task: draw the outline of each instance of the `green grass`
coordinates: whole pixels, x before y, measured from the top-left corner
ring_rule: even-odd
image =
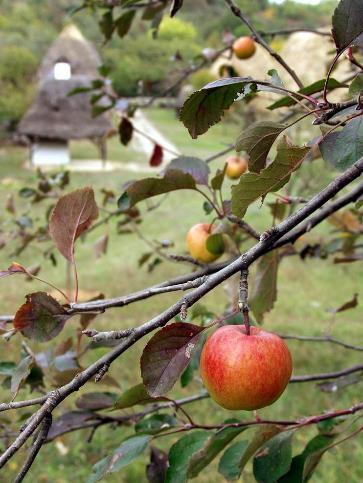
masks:
[[[274,308],[265,318],[264,327],[269,330],[306,335],[321,335],[332,318],[327,309],[338,306],[360,290],[362,283],[362,269],[360,264],[334,265],[331,260],[307,259],[303,261],[296,257],[286,257],[279,268],[278,300]],[[149,275],[144,268],[138,270],[137,262],[141,254],[149,250],[148,246],[134,235],[117,235],[115,222],[94,231],[77,245],[80,285],[82,290],[99,290],[109,297],[128,293],[189,270],[186,265],[162,263]],[[30,473],[29,481],[65,483],[72,481],[85,482],[94,463],[117,447],[125,436],[132,433],[132,428],[101,428],[95,433],[92,443],[87,443],[88,430],[64,436],[61,441],[68,451],[65,456],[60,453],[59,445],[49,444],[43,448]],[[197,193],[175,192],[156,210],[147,214],[139,228],[148,238],[175,241],[174,253],[185,252],[184,234],[193,223],[212,218],[203,215],[203,200]],[[268,418],[293,418],[322,412],[329,409],[349,407],[360,400],[362,384],[353,385],[335,393],[323,393],[313,383],[290,385],[279,401],[260,412],[260,416]],[[239,128],[232,125],[219,125],[196,141],[192,141],[181,124],[174,121],[174,113],[163,110],[153,110],[150,116],[180,149],[187,154],[206,156],[232,142]],[[337,370],[361,362],[360,353],[346,350],[333,345],[289,341],[294,361],[294,373],[299,374]],[[339,483],[344,480],[355,483],[363,480],[362,458],[363,452],[359,437],[327,452],[311,481],[318,483]],[[178,294],[166,294],[119,309],[110,310],[93,321],[93,327],[102,330],[130,327],[145,322],[167,307],[178,298]],[[4,206],[6,195],[17,192],[22,186],[34,186],[36,174],[22,167],[27,153],[21,148],[0,149],[0,206]],[[84,392],[102,390],[123,391],[140,380],[137,360],[147,339],[137,344],[112,365],[110,373],[118,382],[119,388],[92,383],[62,404],[55,416],[75,407],[71,404]],[[112,189],[119,193],[123,184],[136,175],[125,172],[110,173],[72,173],[70,190],[87,184],[93,186],[100,202],[102,188]],[[23,301],[25,293],[46,289],[38,282],[27,282],[15,276],[0,281],[2,285],[0,313],[13,313]],[[39,249],[49,245],[45,244],[37,246],[31,246],[15,260],[27,266],[40,262],[42,266],[41,276],[64,288],[65,282],[65,262],[59,255],[57,268],[44,260]],[[338,314],[332,335],[343,340],[363,345],[361,325],[363,310],[360,305],[353,310]],[[247,417],[246,413],[226,412],[208,400],[189,406],[194,419],[201,422],[220,422],[230,417]],[[306,167],[295,179],[300,186],[309,178],[319,179],[304,190],[308,194],[333,176],[320,162]],[[145,457],[118,474],[105,478],[110,482],[146,482],[144,474]],[[248,211],[247,219],[259,230],[267,228],[272,221],[267,205],[254,204]],[[226,305],[225,286],[216,289],[203,299],[203,303],[218,313],[222,313]],[[10,344],[0,340],[1,359],[17,361],[21,338],[16,335]],[[110,233],[109,253],[95,261],[93,254],[93,242],[104,233]],[[26,454],[23,449],[3,470],[1,481],[12,481]],[[112,140],[113,159],[123,162],[133,158],[145,162],[142,155],[120,147]],[[200,483],[222,481],[215,462],[194,481]],[[299,451],[315,431],[312,427],[298,431],[295,437],[294,452]],[[183,390],[178,383],[169,396],[176,398],[197,392],[201,386],[197,380]],[[0,268],[6,268],[12,259],[10,254],[17,242],[10,240],[7,246],[0,251]],[[104,353],[105,348],[87,352],[80,361],[85,367]],[[78,321],[75,316],[56,341],[74,336]],[[306,237],[315,242],[332,228],[325,223]],[[72,147],[73,152],[86,159],[92,149],[83,142]],[[7,231],[14,226],[8,215],[1,211],[0,221]],[[30,209],[26,201],[17,199],[17,216]],[[44,216],[44,205],[34,205],[30,212],[40,219]],[[1,413],[1,421],[13,420],[15,430],[18,426],[14,413]],[[158,445],[167,449],[177,437],[157,440]],[[30,344],[35,351],[46,350],[53,344]],[[251,467],[248,466],[243,482],[252,482]],[[1,401],[8,401],[10,397],[8,389],[1,391]],[[27,389],[21,389],[18,400],[29,396]],[[248,430],[239,437],[246,440],[253,431]],[[223,164],[220,160],[212,164],[212,171]],[[20,414],[30,413],[25,408]]]

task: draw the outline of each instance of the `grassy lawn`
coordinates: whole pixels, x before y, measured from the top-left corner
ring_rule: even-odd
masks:
[[[279,296],[274,308],[265,318],[264,327],[269,330],[306,335],[321,335],[331,320],[330,308],[336,307],[350,299],[362,287],[362,267],[359,263],[334,265],[331,259],[327,261],[309,258],[304,261],[297,257],[285,257],[279,269],[278,291]],[[145,268],[138,269],[138,258],[150,248],[135,235],[118,235],[114,222],[99,228],[78,243],[77,254],[81,290],[102,292],[109,297],[128,293],[190,270],[188,266],[163,262],[149,275]],[[70,481],[85,482],[93,464],[102,457],[109,454],[132,429],[121,428],[100,428],[95,434],[91,444],[86,442],[90,432],[86,430],[62,437],[59,443],[46,445],[33,467],[29,477],[38,482],[66,483]],[[156,210],[146,214],[140,228],[141,232],[150,239],[175,241],[174,253],[185,253],[184,237],[189,227],[197,222],[211,220],[203,211],[203,199],[197,193],[175,192]],[[351,385],[343,390],[331,393],[321,392],[314,383],[290,385],[284,395],[272,407],[261,410],[260,416],[266,418],[291,418],[318,413],[330,409],[348,407],[359,401],[362,391],[362,384]],[[175,121],[173,112],[157,109],[148,115],[183,153],[205,157],[224,147],[234,140],[239,128],[229,123],[222,123],[196,141],[191,139],[182,125]],[[288,341],[293,355],[295,374],[333,371],[361,362],[361,354],[333,345]],[[363,455],[362,440],[358,437],[329,451],[324,457],[311,481],[321,483],[359,482],[363,480]],[[93,327],[101,330],[126,328],[146,322],[178,298],[178,294],[166,294],[119,309],[113,309],[99,316],[93,323]],[[142,340],[113,364],[109,372],[118,383],[119,387],[91,384],[68,400],[55,412],[57,416],[75,406],[71,404],[83,393],[91,391],[122,391],[141,380],[137,362],[146,341]],[[15,193],[24,186],[34,186],[36,174],[22,167],[27,153],[21,148],[2,148],[0,152],[0,206],[4,206],[6,195],[10,192]],[[136,175],[125,172],[111,173],[72,173],[70,190],[85,185],[92,185],[100,202],[102,187],[120,192],[124,183]],[[46,289],[38,282],[28,282],[15,276],[0,281],[2,285],[0,314],[13,313],[22,302],[26,293]],[[338,315],[332,335],[348,342],[363,345],[361,325],[363,314],[363,304],[356,308]],[[62,287],[65,285],[65,262],[59,255],[57,268],[44,260],[38,246],[31,246],[15,260],[26,266],[38,263],[42,265],[41,276]],[[248,413],[228,412],[206,400],[189,407],[194,419],[201,422],[219,422],[231,417],[248,418]],[[306,190],[306,195],[331,179],[332,175],[320,161],[306,167],[292,182],[295,186],[307,179],[315,179]],[[147,481],[144,475],[144,458],[117,474],[109,477],[104,481],[132,483]],[[259,230],[265,229],[272,223],[268,205],[261,206],[257,203],[248,210],[247,220]],[[145,162],[143,155],[120,146],[115,138],[110,145],[110,158],[122,162],[131,160]],[[204,298],[203,303],[216,312],[222,313],[226,305],[225,287],[220,287]],[[20,336],[15,336],[10,344],[0,340],[1,360],[19,360]],[[93,243],[106,232],[110,235],[109,251],[102,258],[94,260]],[[24,450],[4,468],[1,481],[12,481],[25,456]],[[294,451],[299,451],[315,433],[313,427],[298,431],[295,437]],[[200,391],[200,382],[196,380],[183,390],[178,383],[169,396],[177,398]],[[213,463],[195,482],[219,482],[223,479],[217,472],[217,463]],[[96,157],[92,147],[80,142],[71,149],[80,158]],[[11,241],[0,253],[0,269],[8,266],[11,260],[10,254],[17,241]],[[101,356],[106,349],[97,349],[86,353],[80,362],[84,367]],[[78,321],[77,317],[71,319],[58,341],[74,336]],[[326,223],[307,236],[306,240],[317,241],[321,235],[331,230],[331,225]],[[8,215],[0,211],[0,221],[8,229],[13,226]],[[31,207],[35,217],[44,217],[44,205]],[[17,207],[19,216],[29,209],[26,201],[22,200]],[[159,438],[156,444],[165,447],[177,439],[172,435],[168,441]],[[51,345],[31,344],[34,351],[47,350]],[[253,482],[249,465],[242,481]],[[8,401],[10,397],[8,390],[1,390],[1,401]],[[29,396],[27,389],[22,389],[16,399],[21,400]],[[14,417],[13,413],[1,413],[2,422]],[[221,166],[221,160],[211,164],[212,171]],[[239,439],[247,439],[253,430],[247,430]],[[24,416],[30,412],[25,409],[21,412]],[[227,198],[229,186],[224,191]]]

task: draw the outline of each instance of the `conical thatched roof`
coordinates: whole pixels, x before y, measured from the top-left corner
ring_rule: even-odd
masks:
[[[31,138],[38,138],[64,140],[102,137],[110,131],[112,126],[105,114],[92,119],[90,97],[88,93],[84,93],[68,96],[68,93],[76,87],[89,86],[92,80],[98,77],[97,69],[101,62],[99,55],[93,46],[86,40],[78,29],[73,25],[65,28],[50,48],[45,56],[38,72],[39,90],[33,104],[20,123],[18,132]],[[67,62],[71,67],[72,77],[68,80],[58,80],[54,78],[54,65],[58,62]]]
[[[45,56],[38,72],[38,79],[41,84],[48,79],[52,75],[54,63],[65,60],[71,65],[72,75],[81,75],[93,78],[97,76],[97,69],[101,64],[101,60],[99,55],[94,46],[86,39],[75,25],[69,25],[63,29],[59,36],[51,46]]]

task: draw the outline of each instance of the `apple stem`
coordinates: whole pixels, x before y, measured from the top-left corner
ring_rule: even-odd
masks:
[[[244,323],[246,330],[246,335],[250,335],[250,328],[249,313],[249,309],[247,305],[243,309],[243,315]]]
[[[240,283],[239,288],[239,308],[243,314],[243,319],[246,331],[246,335],[250,335],[250,322],[249,317],[248,296],[248,268],[241,271]]]

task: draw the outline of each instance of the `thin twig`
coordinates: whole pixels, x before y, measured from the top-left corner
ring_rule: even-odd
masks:
[[[295,72],[284,60],[277,52],[273,50],[270,46],[263,38],[255,28],[250,21],[246,15],[242,13],[241,9],[231,0],[225,0],[226,3],[230,8],[233,14],[241,20],[250,30],[255,41],[261,45],[290,75],[294,80],[300,89],[303,88],[303,84]]]
[[[363,364],[359,364],[361,365],[356,365],[342,370],[328,373],[312,374],[297,376],[292,376],[289,382],[292,383],[298,383],[315,381],[333,379],[337,378],[357,372],[363,371]]]
[[[51,413],[47,413],[45,416],[40,428],[39,432],[32,446],[28,456],[21,470],[14,481],[14,483],[18,483],[22,482],[32,465],[42,446],[46,441],[48,433],[52,423],[52,417]]]
[[[348,349],[359,351],[363,351],[363,346],[359,346],[344,342],[336,338],[329,336],[304,336],[289,334],[283,334],[277,333],[282,338],[288,340],[294,340],[312,342],[326,342],[338,345]]]
[[[109,365],[119,357],[139,340],[152,331],[165,325],[180,312],[182,306],[186,303],[190,307],[201,298],[234,274],[249,267],[257,259],[270,250],[274,243],[313,213],[320,208],[346,186],[360,176],[363,170],[363,159],[355,163],[301,208],[270,230],[264,233],[259,242],[242,255],[218,272],[211,275],[201,285],[189,292],[183,297],[161,313],[142,325],[136,328],[132,334],[121,342],[112,350],[78,374],[68,383],[60,387],[49,395],[43,405],[34,415],[23,431],[4,452],[0,457],[0,468],[4,466],[9,460],[24,444],[43,420],[46,414],[50,412],[72,393],[78,390],[87,382],[98,373],[105,364]],[[300,381],[303,376],[297,376]]]

